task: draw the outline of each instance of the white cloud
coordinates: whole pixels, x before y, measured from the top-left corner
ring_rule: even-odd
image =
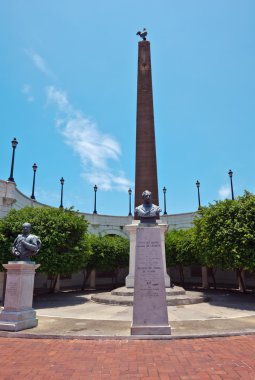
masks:
[[[222,185],[218,191],[219,196],[222,200],[223,199],[230,197],[231,193],[231,191],[229,185]]]
[[[54,78],[54,74],[52,72],[49,68],[42,56],[37,53],[33,51],[25,51],[32,60],[34,64],[42,73],[48,77],[53,78]]]
[[[118,190],[126,192],[128,188],[132,185],[130,181],[126,178],[124,173],[120,172],[115,175],[112,173],[108,171],[109,172],[101,171],[90,171],[92,172],[87,172],[83,173],[83,175],[92,185],[96,184],[100,184],[100,189],[105,190],[118,189]]]
[[[25,96],[27,101],[30,102],[34,102],[34,100],[35,100],[33,95],[32,94],[32,89],[31,85],[27,84],[24,84],[22,89],[21,91]]]
[[[51,103],[55,104],[58,108],[59,111],[61,111],[69,116],[70,115],[74,113],[73,107],[71,105],[68,100],[67,95],[64,91],[60,90],[57,90],[54,86],[51,86],[47,87],[47,99],[49,103]]]
[[[53,86],[47,87],[47,100],[48,104],[54,104],[57,108],[59,114],[56,121],[56,126],[63,137],[66,144],[68,145],[79,155],[83,171],[82,176],[88,180],[92,185],[97,184],[100,189],[105,190],[110,190],[114,189],[122,191],[127,191],[128,187],[132,186],[131,182],[127,179],[124,172],[120,170],[115,170],[109,167],[109,160],[119,161],[121,154],[121,149],[119,143],[112,137],[101,132],[95,122],[86,117],[69,102],[67,94],[63,91],[58,89]]]

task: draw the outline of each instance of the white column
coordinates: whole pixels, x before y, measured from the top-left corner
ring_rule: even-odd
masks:
[[[96,286],[96,271],[97,270],[93,269],[90,274],[89,280],[89,284],[90,288],[93,288],[93,290]]]
[[[134,282],[135,262],[135,258],[136,238],[136,232],[137,226],[139,222],[138,220],[134,220],[133,219],[132,224],[128,225],[125,226],[125,229],[129,232],[130,242],[129,262],[129,273],[127,277],[126,278],[126,287],[131,288],[135,287],[134,286]]]
[[[167,224],[159,223],[158,225],[160,228],[161,241],[162,251],[163,265],[165,281],[165,287],[170,287],[170,277],[167,273],[166,268],[166,262],[165,245],[165,234],[168,228],[168,226]]]
[[[60,290],[60,276],[58,273],[57,278],[56,285],[54,291],[57,292]]]

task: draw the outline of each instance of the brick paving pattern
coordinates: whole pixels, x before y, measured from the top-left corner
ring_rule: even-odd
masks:
[[[237,336],[239,337],[172,340],[159,341],[153,340],[69,340],[35,339],[0,338],[0,380],[7,380],[58,379],[78,380],[82,379],[95,380],[107,379],[116,380],[122,379],[159,380],[190,380],[195,379],[204,380],[255,379],[255,336]]]

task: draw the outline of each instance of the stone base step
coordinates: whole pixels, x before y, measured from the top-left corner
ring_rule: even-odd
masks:
[[[134,292],[134,288],[121,287],[111,291],[111,294],[117,296],[133,296]],[[183,295],[185,295],[186,291],[181,287],[174,286],[176,287],[172,288],[166,288],[166,294],[170,296]]]
[[[91,300],[97,303],[104,304],[124,306],[133,306],[133,296],[131,295],[119,296],[121,295],[114,295],[110,292],[105,292],[103,293],[99,293],[91,296]],[[186,294],[176,295],[167,295],[167,306],[186,305],[207,302],[209,298],[201,293],[191,292],[186,292]]]
[[[9,331],[18,331],[35,327],[38,325],[38,321],[36,318],[36,313],[34,309],[30,308],[31,309],[16,311],[2,310],[0,313],[0,330]]]

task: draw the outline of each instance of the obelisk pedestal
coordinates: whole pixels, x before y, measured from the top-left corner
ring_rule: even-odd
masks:
[[[135,263],[136,251],[136,236],[137,236],[136,232],[140,222],[137,220],[133,220],[131,224],[125,226],[125,228],[129,233],[130,242],[129,259],[129,273],[125,280],[125,284],[127,288],[134,288]],[[163,224],[159,219],[157,224],[160,230],[161,249],[163,264],[164,278],[165,286],[166,288],[170,288],[171,284],[170,278],[168,274],[166,269],[165,246],[165,234],[167,230],[168,226],[167,224]]]
[[[133,320],[131,328],[131,335],[171,335],[171,328],[169,324],[168,319],[163,263],[160,227],[157,226],[143,227],[138,226],[136,232],[136,246],[135,269],[134,294],[133,311]]]
[[[34,281],[35,271],[40,265],[33,262],[23,261],[10,261],[2,266],[7,270],[7,277],[5,295],[4,308],[0,314],[0,330],[13,331],[19,331],[37,326],[38,322],[36,318],[36,313],[32,306],[33,299]]]

